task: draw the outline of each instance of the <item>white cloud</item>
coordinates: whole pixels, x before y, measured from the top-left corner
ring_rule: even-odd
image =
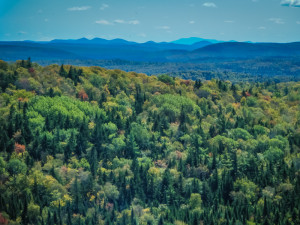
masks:
[[[216,8],[217,7],[215,3],[211,2],[206,2],[202,5],[206,7]]]
[[[47,22],[50,20],[47,18],[45,18],[44,21]]]
[[[300,21],[296,21],[296,23],[300,25]]]
[[[103,25],[108,25],[123,24],[136,25],[140,24],[140,21],[138,20],[131,20],[127,21],[120,19],[115,19],[115,20],[111,22],[106,20],[101,20],[95,21],[95,23]]]
[[[27,34],[27,32],[23,31],[19,31],[18,34],[20,35]]]
[[[72,7],[67,9],[69,11],[83,11],[87,10],[91,8],[90,6],[79,6],[81,7],[77,6]]]
[[[95,21],[95,23],[103,25],[112,25],[112,23],[106,20],[97,20],[99,21]]]
[[[121,24],[126,24],[135,25],[140,24],[140,21],[138,20],[132,20],[126,21],[121,19],[118,19],[114,20],[114,23]]]
[[[124,24],[125,22],[125,21],[120,19],[116,19],[115,21],[114,19],[114,23]]]
[[[129,23],[128,24],[136,25],[141,23],[137,20],[132,20],[127,22]]]
[[[282,6],[296,7],[300,7],[300,0],[282,0],[281,3]]]
[[[269,18],[269,21],[273,22],[277,24],[284,24],[285,22],[280,18]]]
[[[104,3],[103,5],[102,3],[102,7],[101,5],[100,10],[103,10],[109,7],[109,5]]]
[[[258,29],[263,30],[267,29],[265,28],[267,27],[261,26],[259,27],[258,28]]]
[[[156,27],[156,29],[170,30],[171,28],[168,26],[160,26]]]
[[[195,21],[189,21],[190,24],[195,24]]]
[[[223,22],[227,23],[234,23],[236,21],[230,20],[227,20]]]
[[[145,33],[141,33],[139,34],[137,35],[141,37],[146,37],[147,35]]]

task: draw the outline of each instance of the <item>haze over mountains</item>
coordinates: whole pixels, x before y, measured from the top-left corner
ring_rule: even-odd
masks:
[[[84,38],[74,40],[61,40],[57,39],[47,42],[21,41],[17,42],[0,42],[0,50],[1,58],[5,60],[15,60],[30,57],[34,60],[73,59],[117,59],[134,61],[153,62],[183,62],[198,61],[204,58],[252,58],[276,56],[292,57],[296,57],[300,56],[300,42],[290,43],[255,43],[233,42],[222,42],[214,40],[209,40],[198,38],[179,39],[173,42],[150,42],[140,43],[132,42],[121,39],[108,40],[99,38],[95,38],[91,40]]]
[[[48,42],[22,41],[6,41],[0,42],[0,59],[8,61],[12,61],[30,58],[34,61],[44,65],[55,64],[70,64],[82,66],[100,66],[109,69],[121,69],[127,71],[133,71],[145,73],[149,75],[167,73],[170,75],[184,77],[187,79],[198,79],[200,74],[204,71],[209,71],[215,73],[233,72],[234,73],[243,73],[253,77],[261,77],[288,76],[290,80],[296,80],[300,79],[300,42],[288,43],[260,43],[238,42],[233,41],[227,42],[197,38],[185,38],[170,42],[156,42],[150,41],[143,43],[133,42],[121,39],[108,40],[100,38],[88,39],[83,38],[79,39],[67,40],[56,39]]]

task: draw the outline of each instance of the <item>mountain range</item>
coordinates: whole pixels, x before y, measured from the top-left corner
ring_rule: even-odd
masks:
[[[57,39],[46,42],[24,41],[4,41],[0,42],[0,58],[4,60],[12,61],[20,59],[25,59],[30,56],[33,60],[59,60],[66,59],[89,60],[113,60],[115,59],[142,62],[197,62],[206,59],[228,58],[239,59],[270,57],[300,57],[300,42],[288,43],[257,43],[235,42],[223,42],[215,40],[210,40],[199,38],[185,38],[170,42],[155,42],[151,41],[143,43],[132,42],[121,39],[108,40],[100,38],[95,38],[90,40],[85,38],[80,39],[66,40]]]

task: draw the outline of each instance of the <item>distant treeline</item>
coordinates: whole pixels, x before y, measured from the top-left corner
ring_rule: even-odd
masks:
[[[277,81],[300,81],[300,58],[278,58],[265,58],[241,60],[232,59],[210,58],[206,58],[201,61],[186,63],[180,63],[170,62],[166,63],[144,62],[138,62],[122,60],[35,60],[42,65],[47,65],[55,63],[60,64],[70,64],[80,66],[100,66],[109,69],[121,69],[125,71],[134,71],[151,75],[156,75],[166,73],[172,76],[180,77],[184,79],[190,79],[194,80],[201,79],[209,80],[213,78],[224,80],[229,80],[234,82],[241,81],[252,81],[263,82],[269,79],[274,79]]]

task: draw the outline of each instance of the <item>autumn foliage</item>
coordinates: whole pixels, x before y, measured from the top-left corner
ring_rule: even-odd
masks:
[[[82,89],[81,89],[78,94],[78,98],[82,100],[83,101],[87,101],[89,98],[86,92]]]
[[[24,153],[25,151],[25,145],[22,145],[18,143],[15,143],[14,149],[17,154]]]
[[[0,225],[4,225],[8,224],[8,220],[5,218],[4,217],[1,212],[0,215]]]

